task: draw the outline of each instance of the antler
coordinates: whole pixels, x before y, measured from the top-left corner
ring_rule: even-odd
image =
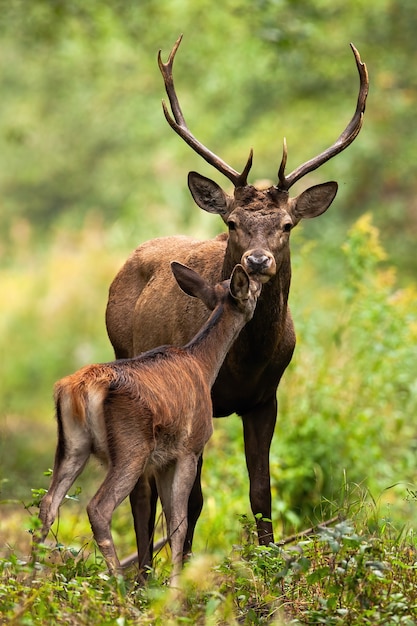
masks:
[[[206,160],[211,165],[224,175],[233,183],[235,187],[242,187],[247,185],[247,177],[252,165],[253,151],[251,150],[246,164],[244,169],[241,174],[235,170],[219,157],[207,148],[197,140],[187,127],[175,90],[172,73],[172,69],[175,56],[182,39],[182,35],[180,35],[170,53],[167,63],[163,63],[161,57],[161,49],[158,54],[158,64],[164,80],[166,91],[170,102],[173,118],[170,114],[164,101],[162,101],[165,118],[176,133],[196,152]]]
[[[301,165],[287,176],[284,174],[287,158],[287,148],[285,138],[283,145],[283,154],[278,173],[279,182],[277,188],[284,191],[288,191],[291,186],[306,174],[316,169],[349,146],[354,140],[360,131],[362,124],[369,87],[369,82],[367,69],[365,63],[362,63],[359,53],[352,43],[350,45],[355,57],[360,79],[360,86],[356,110],[351,120],[346,128],[333,145],[320,154]]]

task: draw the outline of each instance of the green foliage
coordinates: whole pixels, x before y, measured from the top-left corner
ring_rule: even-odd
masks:
[[[368,529],[365,509],[358,509],[354,521],[340,521],[333,525],[325,525],[288,541],[261,547],[255,544],[255,524],[242,517],[242,533],[239,544],[216,564],[206,558],[193,558],[184,570],[178,590],[172,591],[165,586],[166,571],[152,572],[145,588],[137,588],[130,572],[123,578],[109,578],[103,569],[102,559],[85,551],[71,551],[62,546],[52,550],[46,546],[39,550],[36,565],[24,563],[12,552],[5,558],[0,558],[0,609],[5,623],[33,624],[58,623],[83,624],[175,624],[182,623],[215,625],[228,624],[326,624],[330,625],[395,624],[414,624],[417,617],[417,589],[415,583],[416,544],[412,532],[400,532],[382,520],[380,526],[371,533]]]
[[[103,319],[109,280],[122,261],[112,250],[98,220],[89,223],[76,234],[58,230],[52,244],[45,250],[37,249],[33,231],[22,223],[16,241],[14,261],[1,269],[3,297],[0,306],[0,374],[2,381],[0,392],[1,419],[0,457],[0,477],[9,480],[3,486],[4,497],[23,498],[33,482],[33,455],[37,456],[40,470],[53,464],[52,448],[45,444],[45,436],[49,441],[54,429],[52,397],[53,383],[62,376],[90,361],[109,360],[113,355],[106,337]],[[96,262],[106,247],[109,252]]]
[[[407,484],[414,481],[416,443],[414,417],[417,410],[415,387],[415,375],[417,360],[417,294],[414,286],[402,289],[398,287],[393,268],[380,264],[386,255],[380,246],[377,229],[373,226],[369,215],[363,215],[354,226],[343,248],[346,257],[344,286],[336,292],[332,308],[338,312],[333,322],[333,340],[329,345],[327,312],[316,306],[321,294],[311,294],[310,306],[308,294],[303,294],[304,310],[298,301],[294,307],[299,344],[293,363],[282,387],[277,442],[273,449],[274,483],[278,495],[285,503],[283,516],[290,511],[315,520],[331,515],[333,507],[339,508],[346,498],[349,484],[368,485],[373,493],[379,494],[395,483],[403,483],[403,494]],[[403,516],[405,508],[400,497],[397,503]]]
[[[271,615],[282,607],[287,607],[287,616],[292,617],[291,623],[316,624],[386,624],[393,623],[414,624],[417,614],[417,592],[414,582],[416,548],[412,533],[403,537],[394,528],[382,527],[379,532],[370,535],[358,522],[359,517],[356,522],[340,521],[334,527],[324,526],[318,529],[315,534],[290,547],[271,544],[268,548],[255,546],[252,542],[238,548],[238,557],[232,558],[220,567],[226,573],[233,572],[231,583],[238,586],[236,594],[248,601],[252,599],[258,620],[253,623],[265,623],[259,618],[264,614]],[[265,603],[262,608],[256,600],[257,596]]]

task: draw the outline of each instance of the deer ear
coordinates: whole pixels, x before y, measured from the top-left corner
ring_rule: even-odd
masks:
[[[291,213],[297,221],[301,220],[303,218],[313,218],[318,216],[325,212],[329,207],[337,193],[338,187],[337,182],[327,182],[309,188],[303,192],[296,198],[293,199],[293,205]]]
[[[199,207],[208,212],[221,215],[223,217],[229,213],[232,199],[229,195],[225,193],[219,185],[213,181],[195,172],[190,172],[188,176],[188,185],[194,200]]]
[[[229,289],[232,297],[238,300],[244,300],[248,299],[249,295],[250,287],[250,280],[248,275],[242,265],[238,264],[234,268],[231,276]]]
[[[178,284],[183,291],[188,295],[200,299],[211,311],[215,308],[217,301],[214,288],[207,283],[196,271],[178,262],[174,261],[171,264],[171,269]]]

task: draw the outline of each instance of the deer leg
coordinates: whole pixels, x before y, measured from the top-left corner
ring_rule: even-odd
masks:
[[[274,541],[272,524],[271,520],[271,494],[270,479],[269,452],[276,421],[277,411],[277,402],[275,396],[271,401],[242,416],[246,462],[249,476],[250,488],[250,498],[251,508],[254,515],[261,514],[262,518],[256,520],[259,543],[265,546]]]
[[[106,561],[110,574],[115,575],[121,571],[120,564],[115,548],[111,533],[111,520],[114,511],[127,496],[131,493],[144,469],[145,461],[139,459],[147,458],[143,455],[136,455],[128,467],[125,463],[113,464],[109,470],[106,477],[95,495],[86,507],[95,540]]]
[[[75,437],[75,444],[71,440],[65,441],[63,446],[60,441],[57,447],[51,483],[48,491],[42,499],[40,506],[39,518],[42,523],[42,528],[39,536],[35,537],[35,541],[44,541],[50,529],[56,518],[60,504],[70,488],[83,469],[90,455],[91,443],[89,439],[84,441],[80,438],[78,443]]]
[[[146,568],[151,566],[153,553],[154,532],[156,511],[157,495],[155,480],[153,476],[142,475],[139,479],[130,495],[130,501],[134,524],[138,554],[139,578],[141,580],[145,579],[147,573]]]
[[[192,554],[192,545],[195,528],[203,507],[203,495],[201,485],[201,476],[203,457],[198,458],[196,477],[190,493],[188,504],[188,522],[187,531],[184,544],[183,560],[186,560]]]
[[[175,470],[176,472],[176,463],[175,461],[161,470],[157,470],[155,474],[157,491],[160,498],[164,515],[167,523],[168,535],[170,535],[170,530],[172,506],[172,492]],[[170,541],[170,536],[168,536],[168,540]]]
[[[146,578],[146,567],[151,565],[153,556],[153,548],[155,525],[156,506],[158,497],[158,491],[154,480],[151,476],[147,485],[141,477],[130,495],[130,500],[137,542],[138,558],[141,579]],[[201,487],[201,483],[202,455],[198,461],[196,478],[193,484],[188,503],[188,520],[186,537],[184,542],[183,557],[183,562],[191,555],[193,538],[196,525],[202,510],[203,504],[203,495]],[[148,521],[147,527],[146,520]]]
[[[168,526],[173,568],[169,584],[174,585],[178,579],[182,568],[184,547],[187,531],[188,522],[187,518],[189,497],[197,474],[198,458],[193,454],[178,458],[174,465],[169,466],[165,471],[157,473],[157,481],[158,491]]]

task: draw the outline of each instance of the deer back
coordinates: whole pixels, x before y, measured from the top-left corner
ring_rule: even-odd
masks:
[[[134,359],[122,360],[110,363],[89,365],[57,382],[55,386],[55,398],[62,427],[66,436],[85,441],[88,435],[92,452],[107,464],[113,455],[140,453],[144,455],[158,449],[158,459],[153,461],[161,464],[176,456],[182,447],[199,454],[212,432],[212,414],[210,390],[198,359],[181,348],[166,346],[151,351]]]
[[[132,253],[115,278],[110,287],[106,315],[107,330],[117,358],[128,358],[159,345],[171,344],[179,346],[184,345],[191,339],[209,316],[208,310],[200,300],[190,298],[180,290],[171,271],[171,261],[176,260],[195,269],[209,284],[215,284],[222,279],[222,268],[226,245],[226,235],[221,235],[213,240],[201,241],[185,237],[165,237],[146,242],[139,247]]]

